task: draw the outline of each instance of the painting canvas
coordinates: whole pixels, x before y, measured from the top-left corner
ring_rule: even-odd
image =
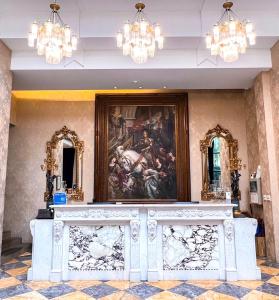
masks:
[[[175,106],[109,106],[109,125],[108,152],[109,156],[108,165],[108,196],[112,199],[176,199],[176,152],[175,129]]]
[[[188,124],[187,95],[183,94],[145,95],[129,95],[100,95],[96,97],[96,107],[95,116],[96,120],[95,137],[95,177],[94,188],[95,202],[152,203],[184,201],[190,201],[189,151],[188,138]]]

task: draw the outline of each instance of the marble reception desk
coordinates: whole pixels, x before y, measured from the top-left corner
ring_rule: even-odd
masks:
[[[49,280],[53,281],[70,280],[126,280],[137,281],[141,280],[156,281],[160,280],[217,279],[230,281],[235,280],[253,280],[260,279],[260,271],[256,265],[255,236],[257,223],[255,219],[233,219],[232,205],[220,204],[177,204],[159,205],[153,204],[137,205],[94,205],[90,206],[80,205],[54,206],[55,212],[54,220],[32,220],[30,224],[33,240],[32,268],[28,270],[28,280]]]

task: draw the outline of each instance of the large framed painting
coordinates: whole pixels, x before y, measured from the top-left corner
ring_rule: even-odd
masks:
[[[190,201],[189,141],[188,136],[188,101],[187,94],[124,94],[96,95],[95,126],[95,173],[94,188],[95,202],[147,203],[155,203],[185,201]]]

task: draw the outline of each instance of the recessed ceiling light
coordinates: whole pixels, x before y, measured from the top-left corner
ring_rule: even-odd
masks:
[[[133,80],[132,83],[136,83],[134,84],[138,83],[138,80]]]

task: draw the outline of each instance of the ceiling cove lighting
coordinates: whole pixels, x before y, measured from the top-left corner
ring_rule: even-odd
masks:
[[[117,37],[117,47],[123,49],[123,56],[129,56],[129,54],[135,63],[140,64],[147,62],[148,58],[151,58],[155,56],[156,48],[156,44],[159,49],[163,49],[164,39],[161,33],[161,28],[159,24],[154,24],[149,21],[143,11],[146,6],[142,3],[137,3],[135,7],[137,11],[135,18],[132,23],[128,21],[123,25],[123,30],[118,32]]]
[[[233,62],[239,59],[239,54],[244,54],[249,44],[250,46],[255,45],[256,41],[256,35],[254,31],[254,25],[249,21],[240,21],[236,14],[232,10],[233,2],[226,1],[223,5],[223,7],[225,10],[222,16],[215,26],[214,24],[212,33],[207,34],[206,39],[206,47],[211,50],[211,55],[217,56],[218,55],[226,62]]]
[[[67,25],[65,25],[61,18],[59,13],[60,5],[55,2],[50,5],[51,11],[50,18],[45,23],[41,24],[37,23],[36,21],[32,23],[30,31],[28,35],[28,46],[37,49],[37,55],[44,55],[48,64],[59,64],[64,57],[71,57],[73,51],[77,49],[77,44],[78,40],[76,35],[72,35],[71,28]]]

